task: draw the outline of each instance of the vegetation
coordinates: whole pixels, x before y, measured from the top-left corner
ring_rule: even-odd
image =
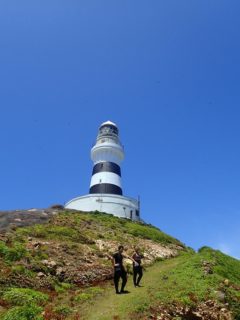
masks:
[[[201,302],[209,300],[217,300],[220,302],[228,303],[233,313],[235,319],[240,319],[240,261],[226,255],[219,251],[204,247],[194,254],[190,253],[184,253],[178,257],[164,262],[164,267],[161,271],[158,277],[158,287],[156,284],[150,289],[152,297],[151,306],[156,305],[158,301],[166,305],[179,304],[185,305],[194,308]]]
[[[115,239],[119,241],[122,241],[126,239],[126,234],[145,239],[150,239],[157,242],[168,244],[177,244],[183,246],[181,242],[170,236],[164,233],[156,227],[138,222],[132,222],[127,219],[118,218],[111,215],[98,212],[90,213],[82,213],[72,212],[71,215],[68,211],[62,213],[56,217],[53,218],[54,224],[50,223],[46,225],[36,225],[29,227],[21,228],[17,229],[17,234],[23,236],[30,236],[47,239],[58,239],[81,243],[93,243],[93,239],[103,238],[106,239]]]
[[[3,241],[0,241],[0,257],[3,257],[6,262],[11,262],[20,260],[20,259],[26,255],[26,250],[24,246],[20,243],[17,242],[12,244],[10,247],[6,245]]]
[[[194,310],[204,301],[216,301],[219,305],[232,311],[235,319],[240,319],[240,261],[207,247],[201,248],[198,253],[186,247],[178,240],[164,233],[156,227],[115,217],[110,215],[97,212],[93,213],[64,212],[52,217],[49,223],[19,228],[8,233],[5,240],[0,240],[0,319],[7,320],[48,320],[52,319],[61,320],[72,320],[85,319],[89,320],[126,319],[150,319],[150,314],[157,317],[159,305],[169,308],[178,305]],[[104,280],[111,279],[112,274],[111,263],[108,259],[109,250],[115,250],[117,244],[122,243],[132,248],[140,242],[145,250],[148,244],[160,245],[164,248],[176,248],[181,249],[177,258],[165,259],[160,256],[155,256],[155,263],[150,267],[145,269],[143,280],[144,288],[133,288],[131,275],[126,287],[132,292],[127,295],[115,295],[112,282]],[[100,248],[97,241],[102,242],[106,247]],[[103,282],[99,277],[105,274]],[[182,319],[180,315],[176,315],[176,319]],[[131,264],[127,270],[131,273]]]
[[[94,309],[88,306],[84,319],[104,320],[116,318],[119,319],[137,319],[141,320],[150,319],[157,319],[159,305],[163,305],[166,313],[175,306],[180,310],[197,310],[198,306],[205,301],[214,302],[219,306],[217,310],[225,309],[230,307],[233,314],[233,319],[240,319],[240,273],[239,275],[240,262],[218,251],[208,248],[202,248],[199,253],[187,252],[177,257],[163,261],[157,262],[150,268],[146,270],[142,281],[144,286],[141,288],[134,288],[132,284],[132,279],[130,278],[126,288],[130,290],[130,294],[119,297],[113,294],[113,289],[109,288],[101,297],[95,300]],[[189,316],[176,315],[174,319],[198,319]],[[204,319],[211,319],[211,313],[207,314],[208,310],[206,307]],[[214,315],[220,319],[220,315]],[[228,274],[228,278],[224,277]],[[169,318],[173,319],[173,315]]]
[[[7,311],[3,317],[3,320],[43,320],[42,313],[43,309],[42,306],[46,303],[48,299],[47,295],[37,291],[29,289],[21,288],[12,288],[5,291],[2,296],[3,300],[8,303],[11,308]]]
[[[74,300],[78,302],[81,301],[86,301],[92,299],[98,295],[102,293],[103,293],[103,289],[102,289],[99,287],[90,287],[85,290],[80,292],[79,294],[77,291],[77,294],[74,299]]]
[[[41,313],[43,310],[44,309],[35,305],[31,305],[29,306],[25,305],[21,307],[16,307],[12,308],[3,316],[2,320],[42,320],[44,319]]]
[[[48,296],[47,295],[40,292],[38,292],[34,290],[26,288],[12,288],[3,293],[3,299],[11,305],[20,306],[32,304],[42,305],[43,304],[48,300]]]

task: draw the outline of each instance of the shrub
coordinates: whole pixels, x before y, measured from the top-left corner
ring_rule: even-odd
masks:
[[[5,256],[6,252],[7,252],[8,248],[3,241],[0,241],[0,254],[1,256]]]
[[[18,243],[14,243],[12,247],[8,247],[4,242],[0,241],[0,256],[2,256],[6,262],[11,262],[20,260],[21,258],[25,256],[27,252],[25,248],[22,244]]]
[[[48,299],[48,295],[42,293],[31,289],[21,288],[12,288],[8,290],[3,294],[3,299],[9,303],[16,306],[21,306],[29,304],[44,304]]]
[[[66,316],[72,313],[72,311],[68,306],[64,305],[60,306],[59,306],[54,309],[54,313],[55,312],[61,315]]]
[[[11,267],[13,273],[15,274],[19,274],[26,275],[28,277],[33,278],[35,277],[35,273],[27,269],[25,266],[21,265],[13,265],[12,268]]]
[[[72,284],[64,282],[57,282],[55,286],[54,285],[54,290],[58,293],[63,293],[67,290],[71,289],[73,286]]]
[[[72,288],[73,285],[69,283],[63,282],[61,283],[61,287],[67,290]]]
[[[44,310],[40,307],[35,305],[29,305],[27,306],[15,307],[11,309],[3,316],[2,320],[43,320],[43,315],[42,317],[41,312]]]
[[[66,290],[59,285],[55,285],[54,288],[54,290],[57,292],[55,293],[61,294],[59,293],[64,293],[65,291]]]

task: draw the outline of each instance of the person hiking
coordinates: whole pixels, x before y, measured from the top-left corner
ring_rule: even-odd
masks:
[[[135,287],[140,287],[140,281],[143,275],[143,268],[141,264],[141,260],[145,257],[140,253],[140,249],[139,248],[135,248],[135,251],[132,257],[133,261],[134,259],[133,266],[133,282]]]
[[[112,261],[114,269],[114,282],[116,293],[117,294],[127,293],[129,292],[124,290],[127,282],[127,273],[124,267],[123,263],[123,259],[126,258],[127,258],[133,261],[134,263],[134,260],[130,257],[123,255],[124,248],[121,244],[118,248],[118,250],[112,257]],[[122,279],[121,289],[119,292],[119,282],[120,278]]]

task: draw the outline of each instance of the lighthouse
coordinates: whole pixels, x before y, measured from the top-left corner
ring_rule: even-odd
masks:
[[[94,164],[90,188],[90,194],[100,193],[107,194],[113,194],[122,195],[121,176],[121,172],[120,165],[124,157],[124,152],[123,147],[120,142],[118,135],[118,130],[117,126],[113,122],[107,121],[100,126],[99,131],[96,142],[91,151],[91,158]]]
[[[83,211],[97,211],[112,214],[116,216],[133,220],[140,220],[140,214],[139,201],[137,200],[123,195],[121,176],[121,163],[124,159],[124,149],[119,137],[119,130],[116,124],[110,121],[108,121],[101,124],[99,128],[95,144],[91,150],[91,158],[93,162],[93,167],[90,185],[89,194],[77,197],[66,203],[65,208]]]

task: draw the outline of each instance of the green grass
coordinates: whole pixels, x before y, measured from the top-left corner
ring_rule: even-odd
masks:
[[[85,236],[78,230],[73,227],[64,226],[47,224],[48,225],[36,225],[19,229],[17,231],[18,235],[25,236],[30,236],[38,238],[53,240],[56,239],[56,240],[65,241],[70,240],[68,241],[83,243],[87,243],[91,240],[89,238]]]
[[[132,314],[133,318],[144,319],[148,319],[150,307],[157,306],[160,302],[169,305],[175,302],[192,307],[201,302],[210,299],[217,299],[216,292],[220,290],[224,292],[236,319],[239,319],[240,313],[239,306],[240,296],[240,292],[232,288],[230,284],[240,285],[240,261],[239,261],[212,249],[208,248],[204,248],[198,253],[185,253],[178,257],[160,262],[156,263],[145,272],[143,278],[143,288],[134,288],[132,284],[132,278],[130,277],[126,288],[132,292],[126,295],[115,295],[113,287],[109,287],[104,293],[95,299],[94,309],[89,304],[83,309],[85,314],[84,319],[105,320],[113,319],[114,316],[119,319],[130,319]],[[204,260],[212,265],[213,273],[207,274],[204,273],[203,264]],[[230,281],[228,287],[223,283],[226,278]]]
[[[176,244],[184,247],[184,245],[178,240],[166,234],[157,228],[156,227],[138,222],[134,222],[127,219],[120,218],[107,214],[96,212],[89,213],[73,212],[66,211],[68,212],[63,212],[56,216],[52,217],[49,223],[30,226],[22,228],[18,228],[15,232],[15,237],[20,241],[24,242],[28,236],[48,240],[55,240],[75,243],[90,244],[88,245],[94,244],[94,240],[98,239],[113,240],[120,242],[130,241],[131,243],[134,237],[136,244],[138,238],[154,240],[153,241],[165,244]],[[1,252],[1,246],[0,248],[0,254]]]
[[[74,299],[74,300],[78,302],[82,301],[86,301],[91,300],[97,296],[97,295],[102,294],[104,290],[102,288],[98,287],[88,287],[90,288],[83,289],[78,293],[76,295]]]
[[[72,228],[74,226],[75,230],[81,230],[81,233],[88,237],[95,239],[99,238],[108,239],[122,241],[126,240],[127,236],[132,236],[138,238],[149,239],[158,242],[166,244],[177,244],[183,246],[183,244],[178,240],[164,233],[156,227],[138,222],[134,222],[127,219],[118,218],[111,215],[97,212],[89,213],[82,213],[72,212],[74,213],[65,212],[56,217],[58,223],[63,224]]]

